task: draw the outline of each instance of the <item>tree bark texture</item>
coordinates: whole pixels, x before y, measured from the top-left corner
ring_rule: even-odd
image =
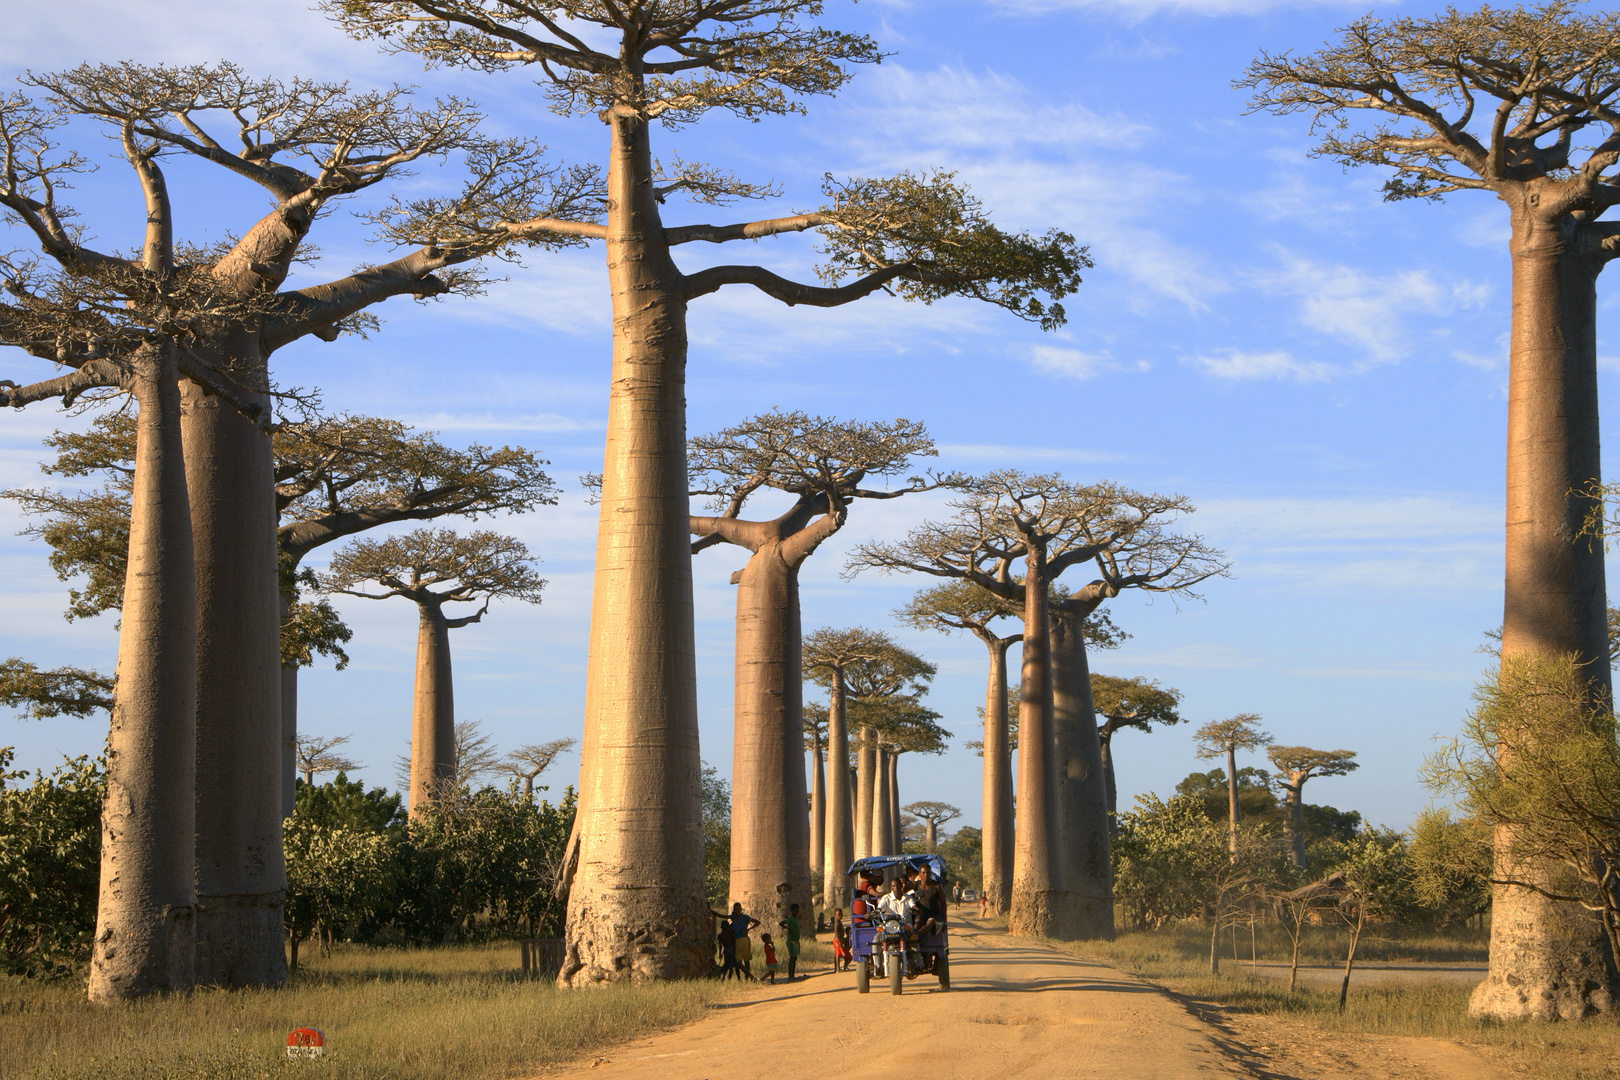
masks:
[[[1022,936],[1054,937],[1061,929],[1058,901],[1062,887],[1055,847],[1058,836],[1056,805],[1057,783],[1052,724],[1053,702],[1051,679],[1048,590],[1044,553],[1034,547],[1026,557],[1024,622],[1020,712],[1018,797],[1021,808],[1016,819],[1013,884],[1008,924],[1010,933]]]
[[[860,731],[860,740],[857,748],[854,856],[857,860],[874,854],[875,780],[877,765],[876,737],[871,727],[863,726]]]
[[[1014,841],[1013,792],[1009,730],[1007,720],[1007,652],[1011,640],[989,641],[990,665],[985,703],[982,818],[982,888],[988,899],[988,911],[1005,915],[1010,905]]]
[[[197,614],[196,797],[196,980],[201,986],[280,986],[286,979],[282,914],[286,882],[282,845],[283,767],[280,643],[280,599],[273,457],[269,437],[227,402],[188,382],[183,387],[182,424],[194,550]],[[249,381],[265,377],[261,358],[244,374]],[[251,356],[252,350],[243,345],[232,353]],[[268,409],[269,395],[259,395],[257,403]]]
[[[1603,263],[1580,250],[1577,224],[1567,217],[1549,222],[1532,209],[1538,195],[1510,189],[1501,195],[1511,208],[1512,301],[1507,446],[1506,550],[1502,657],[1574,655],[1585,667],[1594,700],[1612,701],[1607,645],[1605,572],[1601,538],[1578,538],[1595,503],[1591,496],[1601,476],[1596,367],[1596,280]],[[1470,1013],[1476,1017],[1568,1019],[1620,1013],[1620,977],[1597,917],[1573,905],[1552,901],[1522,886],[1494,886],[1489,974],[1470,999]],[[1557,868],[1526,863],[1510,856],[1510,835],[1498,828],[1495,876],[1537,881],[1551,879]]]
[[[779,542],[762,544],[737,577],[737,595],[730,871],[729,896],[768,928],[788,916],[791,903],[811,910],[810,843],[803,749],[801,635],[797,567],[784,560]]]
[[[117,685],[108,742],[106,792],[102,810],[99,898],[88,986],[88,1000],[102,1004],[155,992],[187,992],[194,984],[196,882],[194,857],[195,805],[196,606],[192,534],[182,445],[180,392],[173,358],[156,356],[137,358],[137,445],[132,497],[128,565],[120,627]]]
[[[1056,855],[1062,887],[1058,922],[1059,936],[1077,941],[1114,938],[1112,875],[1107,796],[1086,652],[1082,634],[1083,614],[1060,607],[1051,611],[1050,624],[1054,746],[1057,781],[1057,832]]]
[[[828,775],[823,868],[823,905],[828,908],[845,907],[845,874],[854,857],[853,794],[849,778],[849,744],[845,689],[841,672],[835,672],[829,688],[828,717]]]
[[[826,794],[824,765],[821,745],[813,747],[811,778],[809,832],[810,883],[812,891],[820,893],[824,878],[825,852]]]
[[[456,774],[453,675],[449,638],[449,621],[436,601],[418,601],[419,627],[412,717],[409,810],[418,815],[437,800],[441,783]]]
[[[580,782],[578,862],[569,898],[562,987],[699,976],[711,969],[710,921],[704,896],[685,417],[686,309],[681,276],[669,254],[658,212],[647,122],[615,108],[606,118],[611,133],[606,249],[614,325],[611,382],[595,569]]]

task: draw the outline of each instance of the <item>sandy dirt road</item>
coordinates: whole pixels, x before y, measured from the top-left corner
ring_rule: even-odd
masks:
[[[875,982],[869,995],[857,995],[852,974],[822,974],[717,1008],[713,1016],[685,1028],[620,1046],[595,1059],[546,1074],[595,1080],[796,1080],[843,1075],[902,1074],[937,1080],[1064,1080],[1182,1080],[1233,1077],[1310,1080],[1340,1073],[1334,1068],[1302,1073],[1272,1067],[1264,1052],[1156,987],[1111,967],[959,921],[952,927],[951,991],[940,991],[933,977],[917,977],[898,998]],[[1357,1076],[1426,1080],[1498,1080],[1499,1074],[1458,1046],[1457,1053],[1441,1052],[1432,1066],[1403,1053],[1387,1068],[1369,1061],[1353,1067]]]

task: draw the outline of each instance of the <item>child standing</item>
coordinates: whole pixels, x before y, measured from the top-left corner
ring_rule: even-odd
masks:
[[[765,980],[774,986],[778,963],[775,949],[771,934],[767,933],[762,933],[761,940],[764,954]]]

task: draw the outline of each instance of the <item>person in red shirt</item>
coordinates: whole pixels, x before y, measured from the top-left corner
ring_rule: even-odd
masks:
[[[764,932],[761,936],[761,941],[764,953],[766,975],[765,980],[774,986],[778,963],[772,936]]]

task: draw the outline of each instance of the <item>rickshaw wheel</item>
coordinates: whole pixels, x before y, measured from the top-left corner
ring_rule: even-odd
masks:
[[[948,955],[942,953],[935,960],[935,971],[938,977],[940,989],[946,991],[950,989],[949,961]]]
[[[902,966],[899,962],[891,962],[889,979],[890,983],[890,991],[892,995],[900,995],[902,992],[902,981],[903,977]]]
[[[865,994],[869,992],[870,986],[870,962],[861,960],[856,967],[856,987],[858,993]]]

